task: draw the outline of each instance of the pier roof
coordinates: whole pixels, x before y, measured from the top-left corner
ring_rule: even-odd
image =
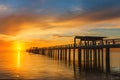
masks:
[[[104,40],[102,39],[106,38],[108,37],[103,37],[95,36],[75,36],[75,39],[86,40],[90,41],[99,40]]]

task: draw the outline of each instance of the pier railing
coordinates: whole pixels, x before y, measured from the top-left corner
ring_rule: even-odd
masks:
[[[80,48],[89,47],[114,47],[112,48],[116,47],[114,48],[118,47],[119,49],[120,45],[119,47],[120,43],[120,39],[106,39],[102,41],[96,41],[96,44],[93,44],[85,45],[85,43],[81,44],[79,43],[73,44],[75,43],[71,44],[59,45],[60,46],[55,45],[57,46],[45,47],[43,47],[47,49],[48,48],[55,48],[53,49],[57,48],[55,49],[60,48],[72,48],[76,47],[74,48],[82,47]]]

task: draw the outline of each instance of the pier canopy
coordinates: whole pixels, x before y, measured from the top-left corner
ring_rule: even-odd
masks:
[[[83,40],[86,41],[92,41],[103,40],[104,38],[108,38],[107,37],[103,37],[93,36],[75,36],[74,39],[79,39],[83,41]]]
[[[101,37],[97,36],[75,36],[74,39],[74,45],[76,45],[76,40],[79,39],[80,40],[79,45],[83,45],[82,44],[87,45],[96,44],[99,40],[101,44],[104,38],[108,38],[107,37],[103,37],[99,36]]]

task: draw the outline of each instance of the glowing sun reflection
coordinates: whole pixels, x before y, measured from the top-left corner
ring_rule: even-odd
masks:
[[[20,68],[20,50],[18,50],[17,57],[17,68]]]

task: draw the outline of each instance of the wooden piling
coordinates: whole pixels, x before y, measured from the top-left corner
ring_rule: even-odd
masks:
[[[96,71],[97,65],[97,52],[95,47],[93,51],[94,51],[94,68]]]
[[[60,48],[60,60],[62,60],[62,48]]]
[[[79,46],[78,51],[78,63],[80,70],[81,68],[81,60],[82,62],[81,58],[82,60],[81,56],[82,58],[81,54],[81,48]]]
[[[106,48],[106,72],[109,73],[110,73],[110,48]]]
[[[58,49],[58,61],[59,59],[59,47]]]
[[[83,51],[84,49],[84,70],[86,66],[86,49],[84,47]]]
[[[73,53],[73,62],[75,62],[75,50],[76,48],[74,46]]]
[[[103,73],[104,69],[104,61],[103,63],[104,59],[103,52],[103,47],[101,50],[101,59],[102,57],[101,64],[101,70]]]
[[[89,49],[86,49],[86,70],[90,69],[89,68]]]
[[[65,48],[65,61],[67,61],[67,48]]]
[[[98,69],[100,69],[100,49],[98,49]]]
[[[92,49],[90,49],[90,68],[92,71],[92,56],[93,52],[92,54]]]
[[[69,45],[69,64],[71,60],[71,49]]]

